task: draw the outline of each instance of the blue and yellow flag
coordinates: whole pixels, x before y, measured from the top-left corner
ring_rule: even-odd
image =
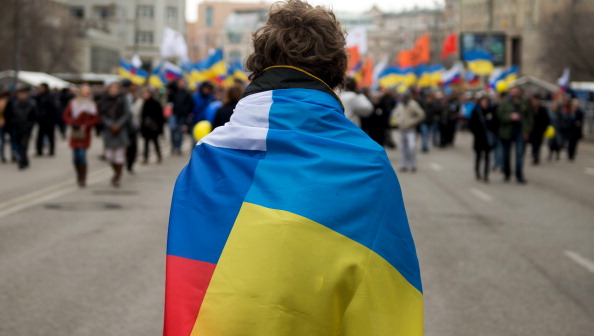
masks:
[[[118,75],[123,78],[129,79],[133,83],[137,85],[144,85],[147,79],[148,75],[146,71],[142,69],[134,67],[133,65],[121,59],[120,58],[118,70]]]
[[[468,68],[474,73],[480,76],[489,75],[493,73],[494,67],[492,60],[493,56],[490,52],[483,50],[474,50],[472,51],[465,51],[463,54],[463,58],[466,63]]]
[[[407,88],[415,84],[417,80],[417,76],[415,72],[414,68],[403,68],[394,65],[390,65],[385,68],[379,75],[378,80],[380,86],[386,88],[395,87],[397,86]]]
[[[344,116],[342,104],[332,90],[320,80],[298,69],[289,67],[274,67],[266,70],[251,83],[236,108],[230,122],[203,138],[194,149],[189,163],[181,172],[174,189],[169,226],[165,314],[165,336],[206,335],[229,336],[242,335],[320,335],[423,335],[423,296],[418,262],[397,177],[383,149]]]

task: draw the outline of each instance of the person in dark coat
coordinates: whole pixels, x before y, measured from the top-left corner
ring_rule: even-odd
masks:
[[[490,161],[490,154],[495,145],[497,128],[497,122],[495,116],[495,110],[489,99],[486,97],[481,97],[477,103],[471,115],[469,122],[469,128],[474,137],[473,146],[475,153],[475,175],[477,180],[489,181]],[[481,176],[481,162],[484,158],[483,174]]]
[[[17,91],[16,98],[10,102],[6,114],[6,121],[11,131],[11,136],[14,140],[15,148],[19,169],[24,169],[29,166],[29,162],[27,153],[32,130],[37,119],[37,106],[34,99],[30,97],[30,87],[22,87]]]
[[[554,134],[552,138],[548,139],[548,143],[549,151],[548,160],[551,161],[554,156],[557,161],[560,159],[560,154],[563,144],[563,135],[562,131],[564,122],[564,116],[561,102],[557,101],[553,101],[549,113],[550,124],[554,129]]]
[[[58,100],[59,110],[57,124],[59,130],[61,135],[62,139],[66,139],[66,123],[63,119],[63,115],[71,100],[75,97],[69,88],[63,88],[58,95]]]
[[[456,94],[451,94],[442,110],[440,129],[440,147],[454,146],[456,128],[459,114],[460,112],[460,102]]]
[[[386,145],[386,139],[387,131],[389,128],[390,115],[396,104],[396,100],[393,98],[389,89],[383,89],[381,97],[376,101],[374,103],[374,112],[369,116],[365,118],[361,118],[363,130],[369,135],[369,137],[382,146]]]
[[[142,93],[142,98],[144,101],[142,108],[140,120],[140,131],[144,141],[143,164],[147,164],[149,155],[149,144],[153,142],[157,155],[158,163],[162,163],[162,156],[158,139],[162,133],[165,120],[163,113],[163,107],[158,101],[154,99],[151,90],[147,88]]]
[[[121,87],[119,82],[113,82],[108,86],[106,96],[99,102],[98,107],[101,122],[103,126],[103,139],[106,159],[111,165],[114,172],[111,182],[114,187],[119,187],[124,163],[125,163],[126,149],[130,142],[128,135],[127,128],[131,118],[131,113],[128,109],[128,105],[124,97],[121,93]]]
[[[532,151],[533,164],[537,166],[540,162],[540,153],[543,140],[544,134],[547,128],[550,124],[550,118],[547,109],[540,104],[540,95],[533,95],[531,98],[531,108],[533,115],[533,126],[532,131],[530,135],[529,141],[531,145]]]
[[[191,120],[194,103],[192,96],[187,90],[187,85],[185,79],[179,79],[176,84],[175,88],[171,93],[169,97],[169,102],[173,104],[173,109],[172,114],[169,119],[169,124],[171,132],[172,149],[172,153],[179,155],[181,155],[181,150],[184,132],[188,130]]]
[[[225,95],[223,100],[223,104],[216,112],[212,126],[213,130],[218,127],[223,125],[229,121],[239,100],[241,99],[244,91],[242,86],[237,85],[233,85],[226,90]]]
[[[442,108],[440,102],[436,99],[435,94],[431,93],[426,96],[426,97],[422,105],[426,113],[425,119],[421,125],[420,124],[420,129],[422,137],[422,152],[429,152],[429,145],[432,139],[435,139],[435,135],[438,131],[439,125],[439,121],[441,117]],[[437,146],[438,144],[434,140],[432,145]]]
[[[36,141],[36,152],[37,156],[43,156],[44,143],[47,139],[49,146],[49,155],[52,156],[55,154],[55,134],[56,116],[58,112],[57,101],[53,94],[50,92],[48,84],[42,82],[38,89],[38,93],[35,97],[37,108],[37,121],[38,129]]]
[[[583,137],[582,127],[583,125],[584,114],[580,107],[579,100],[574,98],[569,104],[568,111],[564,117],[564,126],[563,133],[564,139],[567,143],[567,151],[569,161],[574,161],[576,153],[579,140]]]

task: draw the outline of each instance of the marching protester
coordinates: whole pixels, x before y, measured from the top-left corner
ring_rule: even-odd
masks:
[[[28,149],[30,137],[37,118],[37,105],[34,99],[30,98],[30,92],[31,88],[27,86],[23,86],[17,90],[16,98],[9,102],[5,116],[7,125],[11,133],[11,141],[14,141],[16,160],[17,160],[19,169],[23,170],[29,166]]]
[[[525,142],[528,138],[533,126],[533,117],[528,103],[522,96],[522,90],[518,87],[513,87],[509,92],[509,98],[500,102],[496,112],[498,124],[498,132],[502,143],[503,153],[503,170],[505,181],[509,181],[511,176],[511,149],[513,144],[515,154],[515,175],[518,183],[523,184],[527,182],[523,173],[523,161]]]
[[[390,127],[389,122],[391,113],[395,106],[396,102],[391,89],[380,89],[380,97],[374,105],[374,111],[367,119],[367,132],[369,136],[381,146],[388,146],[389,141],[391,140],[389,131]]]
[[[111,182],[114,187],[119,187],[126,154],[126,147],[130,144],[129,135],[127,129],[131,116],[126,99],[121,93],[121,85],[117,82],[113,82],[107,87],[107,91],[104,97],[99,103],[98,109],[103,127],[102,133],[106,159],[112,167],[114,173]]]
[[[91,89],[89,85],[83,84],[80,88],[78,93],[75,98],[70,101],[65,110],[63,116],[65,123],[71,126],[70,139],[69,144],[72,149],[73,155],[73,161],[77,178],[77,182],[80,187],[85,187],[88,168],[87,163],[86,152],[91,144],[91,140],[92,130],[99,120],[96,103],[94,102]]]
[[[409,170],[415,172],[417,168],[416,161],[416,148],[417,126],[425,119],[425,113],[418,102],[410,97],[410,93],[405,92],[394,111],[392,117],[396,120],[400,134],[401,161],[400,171],[405,172]]]
[[[194,102],[192,96],[187,90],[187,82],[183,79],[178,79],[174,86],[172,86],[172,91],[169,97],[169,102],[173,104],[173,110],[171,115],[169,118],[169,123],[171,134],[172,154],[182,155],[181,149],[183,141],[184,132],[189,130],[189,125],[191,120]]]
[[[482,180],[489,183],[490,159],[491,150],[495,147],[497,127],[497,122],[494,109],[488,97],[482,96],[478,101],[471,115],[469,123],[469,128],[474,137],[473,146],[475,153],[475,175],[477,180]],[[481,173],[481,163],[484,162]]]
[[[426,114],[423,122],[419,125],[419,129],[421,133],[422,141],[422,151],[426,153],[429,151],[429,144],[433,141],[432,146],[438,146],[438,142],[435,140],[437,131],[438,133],[439,123],[440,118],[441,120],[442,107],[439,100],[436,97],[436,93],[431,93],[426,96],[425,101],[421,105]]]
[[[460,102],[457,94],[451,93],[447,99],[447,101],[442,108],[441,123],[439,132],[440,134],[440,147],[454,146],[456,130],[458,119],[460,112]]]
[[[47,141],[49,148],[49,155],[54,157],[55,151],[55,133],[56,117],[58,110],[56,97],[50,92],[49,87],[47,83],[41,83],[38,88],[38,94],[34,97],[37,105],[37,127],[36,150],[36,156],[42,156],[45,142]]]
[[[228,122],[229,122],[232,115],[237,104],[241,98],[244,90],[242,86],[235,84],[230,87],[225,91],[225,95],[222,104],[223,104],[216,112],[212,126],[213,130],[218,127],[223,125]]]
[[[64,88],[59,91],[58,96],[58,101],[59,107],[57,125],[62,138],[62,139],[66,139],[66,126],[65,122],[62,117],[65,111],[69,104],[70,100],[74,98],[74,96],[69,88]]]
[[[157,162],[162,163],[162,156],[159,143],[159,137],[163,132],[163,127],[165,123],[165,119],[163,115],[163,106],[153,97],[153,93],[150,88],[145,88],[142,92],[142,98],[144,102],[142,105],[140,124],[140,132],[144,140],[143,164],[147,164],[149,159],[149,146],[151,142],[154,145],[157,156]]]
[[[7,161],[5,154],[5,149],[6,131],[8,131],[6,124],[6,112],[10,99],[10,93],[7,91],[2,91],[0,94],[0,159],[2,163],[6,163]]]
[[[212,83],[206,81],[201,83],[198,89],[192,96],[193,100],[192,121],[191,126],[193,126],[200,121],[204,120],[208,120],[206,112],[210,104],[215,100],[214,91],[214,87]]]
[[[140,111],[142,107],[143,100],[136,97],[137,90],[137,86],[128,79],[121,80],[121,85],[124,92],[124,95],[128,110],[131,114],[130,119],[125,130],[128,134],[129,144],[126,149],[126,169],[129,173],[134,174],[134,165],[136,161],[138,152],[138,141],[137,137],[138,129],[138,121],[140,117]]]
[[[547,110],[543,105],[542,107],[540,100],[540,96],[535,94],[531,96],[531,104],[530,108],[533,115],[533,126],[532,131],[530,135],[529,141],[531,145],[532,155],[532,163],[537,166],[540,162],[540,155],[542,143],[544,138],[544,134],[551,121]]]
[[[373,113],[373,104],[369,101],[365,95],[357,92],[357,83],[353,77],[347,77],[344,88],[338,95],[344,106],[345,112],[344,111],[346,117],[359,127],[361,127],[361,118],[367,117]]]
[[[334,91],[343,85],[347,64],[344,32],[332,11],[297,0],[273,4],[266,22],[253,35],[253,52],[245,62],[253,80],[237,105],[231,123],[218,127],[195,147],[190,161],[177,180],[171,205],[168,242],[164,334],[169,335],[210,334],[225,335],[356,335],[372,329],[372,335],[423,335],[423,303],[419,265],[399,184],[386,153],[341,112],[346,110]]]
[[[580,103],[578,99],[572,99],[569,103],[568,110],[564,117],[563,128],[562,130],[564,139],[567,143],[567,153],[569,161],[574,161],[576,153],[579,140],[582,138],[583,134],[582,129],[584,114],[580,107]]]
[[[562,131],[564,128],[564,116],[561,102],[558,100],[554,100],[552,104],[549,112],[550,124],[553,127],[554,133],[550,139],[548,139],[548,144],[549,150],[548,161],[552,161],[554,157],[557,161],[560,160],[560,155],[563,145],[564,140]]]

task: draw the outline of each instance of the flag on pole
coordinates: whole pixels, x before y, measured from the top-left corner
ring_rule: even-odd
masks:
[[[447,86],[454,84],[460,84],[462,81],[462,76],[463,66],[460,62],[456,62],[451,68],[443,72],[441,82],[442,85]]]
[[[408,50],[401,51],[398,55],[398,65],[402,68],[413,67],[430,62],[430,38],[429,34],[425,34],[417,39],[413,48]]]
[[[358,70],[361,65],[361,55],[359,51],[359,47],[355,45],[347,48],[348,59],[347,74],[349,76],[353,76],[356,71]]]
[[[183,61],[188,60],[188,50],[186,42],[183,36],[180,32],[174,30],[168,27],[165,27],[163,33],[163,40],[160,47],[161,57],[164,59],[175,57],[179,57]]]
[[[364,55],[366,54],[368,49],[367,28],[361,26],[350,29],[347,33],[346,40],[346,48],[357,46],[359,52]]]
[[[457,34],[453,33],[451,33],[444,41],[441,56],[442,59],[448,58],[447,57],[458,52],[458,47]]]
[[[158,88],[164,87],[164,86],[167,82],[167,81],[164,75],[164,71],[163,62],[161,62],[152,70],[151,75],[149,78],[149,85]]]
[[[558,79],[558,84],[564,92],[567,91],[568,87],[569,87],[570,75],[570,68],[568,67],[566,67],[563,72],[562,76]]]
[[[148,75],[146,71],[142,69],[134,67],[133,65],[129,63],[124,60],[120,59],[119,64],[118,71],[118,75],[123,78],[129,79],[133,83],[137,85],[142,85],[146,82]]]
[[[472,51],[467,51],[463,53],[463,59],[467,64],[468,68],[476,74],[480,76],[489,75],[494,71],[494,67],[492,61],[492,55],[490,52],[482,50],[474,50]]]
[[[399,87],[403,87],[408,88],[416,83],[417,77],[413,68],[402,68],[398,66],[392,65],[386,67],[379,75],[379,85],[384,88]]]
[[[174,81],[178,79],[183,78],[183,73],[182,69],[178,66],[170,62],[165,61],[163,65],[164,75],[164,76],[167,81],[167,82]]]
[[[419,336],[423,333],[423,298],[419,266],[397,177],[384,151],[341,113],[343,108],[335,93],[322,82],[302,71],[291,67],[272,67],[265,71],[248,86],[229,123],[217,128],[194,147],[190,161],[180,174],[173,193],[168,234],[164,334],[168,336],[207,335],[370,335],[396,335]]]

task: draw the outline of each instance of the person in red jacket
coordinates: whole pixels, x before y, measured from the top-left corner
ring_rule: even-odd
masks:
[[[73,151],[73,159],[79,187],[85,187],[86,183],[87,167],[86,152],[91,143],[91,129],[99,120],[97,111],[97,107],[93,99],[91,89],[89,85],[84,84],[80,88],[77,97],[71,100],[63,115],[63,118],[66,124],[71,125],[71,130],[69,143]]]

